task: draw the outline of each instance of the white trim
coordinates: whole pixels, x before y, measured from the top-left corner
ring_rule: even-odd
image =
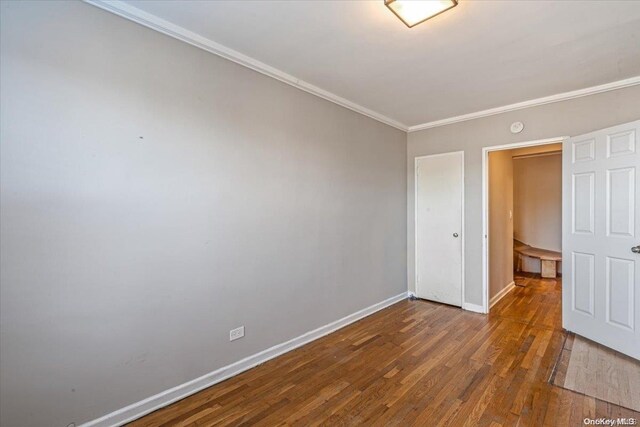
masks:
[[[569,136],[558,137],[531,141],[483,147],[482,152],[482,214],[483,232],[482,237],[483,241],[482,248],[482,258],[483,272],[482,276],[483,296],[483,301],[482,306],[485,313],[489,313],[489,259],[488,254],[489,248],[488,233],[489,235],[488,194],[488,160],[490,152],[526,147],[552,144],[557,143],[563,143]]]
[[[97,419],[84,423],[81,427],[110,427],[123,425],[213,385],[247,370],[285,353],[324,336],[398,302],[408,297],[407,291],[375,304],[335,321],[285,342],[250,356],[197,378],[115,411]]]
[[[418,185],[417,168],[418,160],[431,157],[438,157],[453,154],[461,154],[462,165],[461,172],[461,245],[462,249],[461,258],[461,304],[461,308],[465,308],[465,286],[466,282],[465,275],[465,214],[465,155],[464,151],[455,151],[414,157],[414,287],[417,293],[418,279],[418,251],[417,247],[418,217],[417,211],[418,191]]]
[[[494,306],[494,305],[511,291],[515,288],[515,281],[512,281],[504,288],[490,299],[490,308]]]
[[[408,130],[408,126],[388,117],[297,78],[280,70],[202,36],[144,11],[119,0],[83,0],[87,3],[152,29],[224,58],[324,99],[393,127],[406,132]]]
[[[464,302],[462,308],[465,310],[477,313],[485,314],[484,308],[482,305],[478,305]]]
[[[624,88],[640,84],[640,76],[636,76],[630,78],[591,87],[553,95],[512,104],[457,116],[429,122],[417,125],[409,126],[407,133],[414,132],[422,130],[480,118],[512,111],[568,100],[576,98]]]

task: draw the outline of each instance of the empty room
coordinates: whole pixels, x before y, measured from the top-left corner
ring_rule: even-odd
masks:
[[[640,422],[640,1],[592,0],[342,0],[0,0],[0,427],[303,426],[635,426]]]

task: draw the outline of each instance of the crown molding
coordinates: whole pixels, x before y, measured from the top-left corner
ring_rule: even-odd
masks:
[[[314,95],[366,116],[403,131],[408,131],[408,126],[395,120],[299,79],[278,69],[257,60],[186,29],[128,4],[119,0],[82,0],[86,3],[97,7],[142,25],[226,59]]]
[[[182,41],[270,77],[378,121],[398,129],[409,133],[451,124],[523,109],[619,89],[640,84],[640,76],[633,77],[605,84],[530,100],[439,120],[408,126],[398,121],[369,109],[295,77],[278,69],[211,40],[177,25],[128,4],[120,0],[82,0],[86,3],[97,7]]]
[[[553,95],[512,104],[467,114],[411,126],[407,129],[409,133],[427,129],[475,119],[536,106],[563,101],[614,90],[632,86],[640,84],[640,76],[637,76],[601,85]]]

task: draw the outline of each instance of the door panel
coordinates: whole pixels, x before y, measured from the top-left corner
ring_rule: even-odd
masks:
[[[563,326],[569,330],[640,360],[640,335],[638,326],[640,322],[640,283],[638,271],[640,263],[640,254],[632,252],[632,248],[640,244],[640,236],[638,232],[640,195],[638,137],[640,133],[640,120],[572,138],[564,142],[563,159],[563,258],[565,260],[563,282]]]
[[[573,205],[572,209],[573,213],[573,228],[574,233],[589,234],[593,234],[594,230],[594,213],[595,209],[594,202],[595,197],[594,188],[595,174],[591,172],[587,173],[573,174]]]
[[[607,299],[607,322],[633,330],[634,329],[633,320],[634,309],[633,304],[634,282],[634,266],[632,261],[610,257],[607,257],[606,291]]]
[[[416,295],[421,298],[462,307],[462,249],[463,179],[463,152],[457,152],[439,155],[416,158]]]
[[[595,281],[594,260],[594,255],[574,252],[572,254],[572,285],[574,296],[572,305],[574,310],[590,316],[594,315],[594,285]]]
[[[607,236],[615,235],[629,237],[634,237],[634,203],[631,203],[634,199],[635,168],[620,168],[622,169],[607,170],[607,196],[606,200],[607,210]]]

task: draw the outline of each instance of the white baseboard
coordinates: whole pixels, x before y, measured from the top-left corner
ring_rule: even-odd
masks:
[[[258,365],[346,326],[408,297],[408,292],[404,292],[368,307],[328,324],[287,341],[204,375],[200,377],[167,390],[96,419],[83,424],[82,427],[107,427],[120,426],[168,405]]]
[[[474,304],[464,302],[462,306],[463,309],[469,311],[485,314],[484,306],[480,305]]]
[[[504,288],[490,299],[490,307],[492,307],[512,290],[515,288],[515,283],[516,282],[512,281]]]

